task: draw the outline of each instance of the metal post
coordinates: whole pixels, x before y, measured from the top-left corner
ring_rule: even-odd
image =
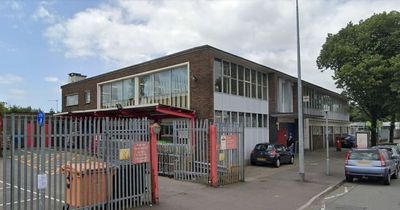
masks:
[[[217,153],[216,146],[216,126],[214,125],[210,125],[209,129],[210,129],[210,170],[210,181],[211,186],[216,187],[217,187],[218,183],[217,170],[217,162],[216,151]]]
[[[298,4],[298,0],[296,0],[296,15],[297,37],[297,63],[298,71],[297,86],[297,90],[298,112],[298,117],[299,149],[299,173],[301,180],[301,181],[305,181],[304,160],[304,149],[303,118],[302,97],[302,87],[301,72],[300,51],[300,45],[299,24],[299,15]]]
[[[325,131],[326,145],[326,175],[330,176],[329,175],[330,173],[330,168],[329,151],[329,140],[328,136],[329,138],[328,129],[328,111],[325,111],[325,121],[326,127]]]
[[[157,146],[157,135],[155,131],[155,125],[152,125],[150,128],[150,148],[151,166],[151,170],[152,194],[152,203],[155,204],[159,204],[159,195],[158,176],[158,165]]]

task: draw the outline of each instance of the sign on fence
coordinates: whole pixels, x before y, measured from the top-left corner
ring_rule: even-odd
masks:
[[[136,143],[132,145],[132,161],[134,164],[150,162],[150,145],[147,143]]]
[[[237,149],[238,145],[237,140],[238,140],[237,135],[222,135],[221,138],[221,144],[220,149],[223,150],[228,150]]]

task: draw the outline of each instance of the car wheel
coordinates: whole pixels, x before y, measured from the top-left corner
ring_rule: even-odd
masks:
[[[394,180],[395,179],[398,179],[399,175],[399,170],[397,169],[393,175]]]
[[[353,182],[353,177],[347,175],[346,177],[346,181],[349,182]]]
[[[294,157],[292,156],[291,155],[290,162],[288,163],[293,164],[294,164]]]
[[[384,177],[384,184],[386,185],[390,185],[391,181],[391,175],[389,171],[387,175],[385,179]]]
[[[254,166],[255,164],[256,166],[256,162],[254,160],[250,160],[250,164]]]
[[[275,167],[278,168],[280,167],[280,162],[279,158],[277,159],[276,159],[275,163]]]

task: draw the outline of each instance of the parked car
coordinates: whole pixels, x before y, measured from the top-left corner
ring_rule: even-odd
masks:
[[[389,153],[394,159],[396,163],[396,165],[399,171],[400,169],[400,155],[397,150],[397,147],[392,145],[377,145],[379,146],[375,146],[371,148],[376,148],[383,149],[387,150]]]
[[[258,163],[265,163],[272,164],[276,167],[281,167],[279,166],[283,163],[287,163],[292,164],[294,163],[294,155],[292,151],[284,146],[279,144],[261,143],[256,145],[252,152],[251,151],[250,161],[252,165],[256,165]]]
[[[399,153],[400,155],[400,144],[396,143],[385,143],[377,145],[380,146],[392,146],[396,148],[398,154]]]
[[[353,178],[378,178],[382,179],[384,184],[390,185],[392,177],[398,179],[399,171],[396,165],[396,161],[391,156],[387,150],[376,148],[370,148],[368,149],[353,149],[346,154],[345,165],[345,171],[346,181],[351,182],[353,181]]]
[[[351,135],[348,135],[346,136],[341,139],[341,143],[343,148],[356,148],[357,146],[357,144],[355,136]]]

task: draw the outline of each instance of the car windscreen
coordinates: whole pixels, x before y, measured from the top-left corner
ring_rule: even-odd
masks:
[[[352,152],[351,153],[349,159],[352,160],[379,160],[379,152],[377,151],[354,151]]]

